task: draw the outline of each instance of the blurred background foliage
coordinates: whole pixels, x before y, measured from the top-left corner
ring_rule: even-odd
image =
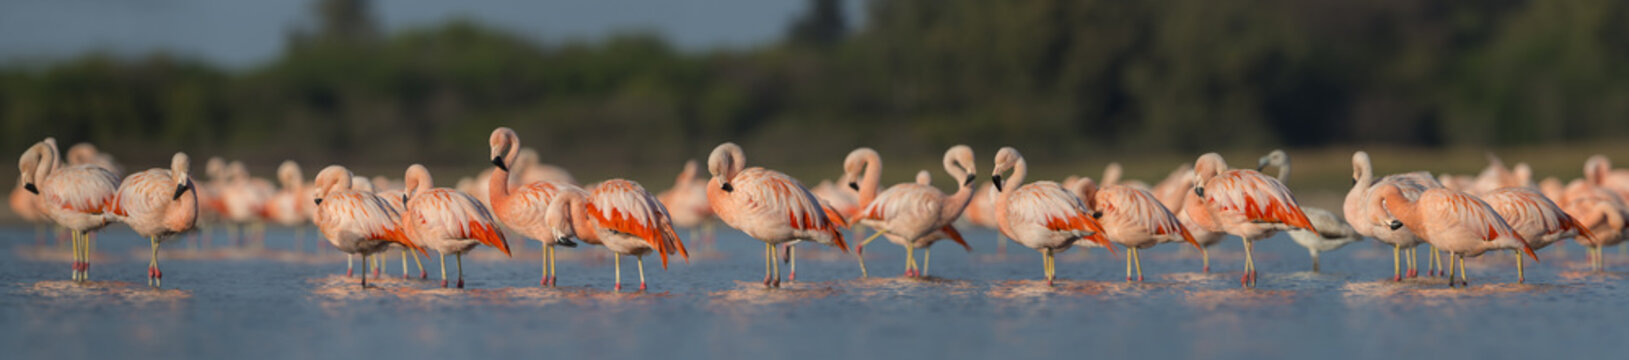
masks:
[[[414,162],[473,169],[485,165],[486,137],[494,126],[511,126],[546,159],[594,178],[623,174],[670,174],[684,158],[702,158],[722,140],[742,143],[754,164],[837,172],[837,160],[855,146],[873,146],[887,156],[931,167],[946,147],[965,142],[985,153],[1003,145],[1018,146],[1034,162],[1163,154],[1179,159],[1218,149],[1250,154],[1272,147],[1317,148],[1369,146],[1474,149],[1622,140],[1629,131],[1629,46],[1629,2],[1605,0],[1492,1],[1350,0],[1025,0],[875,0],[864,2],[866,19],[845,19],[840,1],[811,0],[805,13],[789,21],[783,41],[752,48],[678,51],[657,34],[626,33],[595,41],[542,42],[466,20],[393,32],[380,31],[364,0],[322,0],[313,4],[313,26],[291,31],[282,55],[263,65],[237,70],[161,53],[134,58],[92,53],[56,63],[0,66],[0,146],[18,152],[43,137],[94,142],[140,168],[159,163],[175,150],[245,159],[263,174],[283,158],[302,160],[310,171],[326,163],[399,165]]]

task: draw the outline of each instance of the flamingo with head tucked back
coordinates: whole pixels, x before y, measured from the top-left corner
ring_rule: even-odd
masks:
[[[1055,254],[1067,250],[1083,239],[1113,251],[1111,243],[1105,237],[1104,230],[1081,200],[1055,182],[1041,181],[1029,184],[1022,183],[1027,175],[1027,163],[1016,149],[1004,146],[997,153],[991,179],[997,192],[995,212],[999,229],[1005,236],[1022,245],[1040,251],[1043,255],[1043,266],[1048,285],[1052,285],[1056,277],[1055,266]],[[1002,174],[1010,170],[1012,174],[1008,183],[1003,182]]]
[[[152,249],[148,271],[148,284],[155,287],[161,285],[162,276],[157,259],[159,245],[173,235],[189,231],[195,226],[198,212],[197,196],[190,176],[190,161],[186,154],[177,152],[173,157],[169,169],[156,168],[133,174],[123,180],[110,204],[110,213],[119,221],[127,224],[140,235],[149,238]]]
[[[100,152],[93,144],[81,142],[70,147],[66,155],[68,166],[88,165],[92,165],[100,167],[107,170],[117,177],[122,177],[124,174],[123,169],[110,154]]]
[[[1418,276],[1412,251],[1424,241],[1407,228],[1392,228],[1379,203],[1380,199],[1371,195],[1374,190],[1386,186],[1396,186],[1402,195],[1411,199],[1416,199],[1426,190],[1444,187],[1428,173],[1424,171],[1392,175],[1376,178],[1369,155],[1363,151],[1358,151],[1353,154],[1353,186],[1345,197],[1343,205],[1343,214],[1347,222],[1360,234],[1394,246],[1394,274],[1393,281],[1402,281],[1405,274],[1402,270],[1402,250],[1409,249],[1407,277]],[[1432,266],[1428,275],[1434,276],[1438,273],[1434,268],[1438,262],[1433,249],[1430,259]]]
[[[1572,216],[1595,235],[1595,239],[1579,239],[1581,244],[1589,248],[1592,269],[1597,271],[1604,270],[1603,248],[1621,243],[1626,237],[1625,229],[1629,227],[1629,204],[1616,192],[1610,186],[1610,162],[1605,156],[1595,155],[1586,160],[1583,179],[1576,180],[1567,186],[1560,204],[1565,211]]]
[[[1297,228],[1313,231],[1317,231],[1300,207],[1289,189],[1276,179],[1252,170],[1230,169],[1219,154],[1207,153],[1198,158],[1194,165],[1195,177],[1194,193],[1200,199],[1199,206],[1185,205],[1183,211],[1188,213],[1195,224],[1209,231],[1226,233],[1238,236],[1243,240],[1246,253],[1245,273],[1241,280],[1242,285],[1254,287],[1258,277],[1253,258],[1253,242],[1269,237],[1278,231]]]
[[[268,199],[266,206],[266,213],[271,220],[282,226],[289,227],[295,230],[294,241],[295,251],[303,251],[305,226],[311,219],[312,206],[309,200],[310,190],[305,182],[302,171],[297,163],[291,160],[287,160],[280,164],[277,170],[277,175],[281,188]]]
[[[969,250],[971,249],[952,225],[971,200],[976,169],[972,149],[965,145],[956,145],[947,150],[943,159],[943,166],[952,179],[958,179],[958,189],[954,194],[946,195],[937,188],[919,183],[908,183],[895,185],[871,197],[869,202],[862,196],[862,209],[850,219],[851,223],[863,224],[876,230],[875,234],[857,244],[855,248],[860,249],[876,237],[886,235],[890,241],[907,249],[905,277],[926,276],[918,272],[914,257],[914,250],[919,247],[928,252],[934,239],[929,240],[934,233],[942,232]],[[862,175],[849,171],[860,170],[880,173],[880,158],[867,147],[853,151],[866,166],[851,166],[845,161],[845,179],[857,179]],[[860,187],[861,194],[876,193],[880,177],[867,172]]]
[[[1327,210],[1311,207],[1301,207],[1318,232],[1299,229],[1291,229],[1286,232],[1297,244],[1307,249],[1312,259],[1312,271],[1316,273],[1321,271],[1320,260],[1320,253],[1336,250],[1348,244],[1361,240],[1362,236],[1342,218]],[[1270,166],[1278,167],[1277,179],[1281,182],[1288,183],[1291,170],[1290,156],[1282,150],[1276,149],[1259,159],[1257,170],[1261,171]]]
[[[417,244],[438,251],[441,259],[442,287],[448,287],[445,265],[445,255],[449,253],[456,255],[458,273],[457,288],[464,288],[461,261],[461,255],[481,244],[498,249],[506,255],[511,255],[506,240],[488,209],[472,196],[449,188],[433,188],[432,176],[424,166],[415,163],[407,169],[405,177],[405,192],[402,196],[406,210],[401,217],[407,234]]]
[[[1449,273],[1449,287],[1455,286],[1453,261],[1459,261],[1460,283],[1468,287],[1468,277],[1464,272],[1464,258],[1477,256],[1489,250],[1508,249],[1520,249],[1538,262],[1536,255],[1524,239],[1487,203],[1466,193],[1445,189],[1428,189],[1416,199],[1408,198],[1398,185],[1384,185],[1372,191],[1370,196],[1378,198],[1392,228],[1408,227],[1415,235],[1450,254]]]
[[[543,246],[543,257],[541,286],[555,286],[557,281],[555,269],[555,246],[577,247],[570,237],[558,236],[568,229],[556,229],[552,223],[546,221],[546,209],[561,193],[574,191],[583,192],[580,187],[556,180],[545,180],[514,187],[510,186],[510,164],[514,164],[521,151],[521,144],[517,134],[511,128],[499,127],[493,131],[489,138],[489,148],[494,175],[487,178],[488,184],[484,187],[489,189],[489,203],[496,217],[507,227],[529,238],[539,241]]]
[[[1559,206],[1536,190],[1520,186],[1502,188],[1485,193],[1480,197],[1486,202],[1523,238],[1534,251],[1539,250],[1559,240],[1580,235],[1594,241],[1594,234],[1567,213]],[[1524,264],[1521,257],[1517,255],[1518,282],[1525,282]]]
[[[668,210],[672,219],[674,226],[690,229],[691,239],[697,239],[697,230],[702,230],[703,236],[712,237],[712,227],[710,221],[713,215],[711,207],[707,202],[705,184],[697,179],[699,165],[693,160],[689,160],[684,165],[682,170],[671,188],[656,195]]]
[[[395,210],[382,198],[370,192],[353,190],[353,174],[342,166],[332,165],[320,171],[315,180],[316,191],[314,201],[316,206],[314,222],[322,233],[335,248],[348,254],[360,254],[364,257],[387,249],[389,243],[398,243],[422,253],[422,249],[406,233],[402,227],[400,213]],[[364,275],[361,280],[361,285],[366,288],[367,261],[364,261]]]
[[[615,289],[621,291],[620,260],[624,255],[636,257],[640,279],[639,291],[647,290],[642,258],[652,252],[660,256],[663,269],[667,268],[669,254],[677,253],[688,262],[688,253],[681,240],[674,231],[670,218],[664,206],[638,183],[622,179],[610,179],[600,183],[589,193],[582,191],[565,191],[555,197],[547,209],[546,222],[556,231],[555,238],[577,237],[588,243],[602,245],[615,254]]]
[[[845,225],[834,209],[824,205],[798,181],[782,173],[757,167],[747,168],[744,153],[735,143],[724,143],[715,148],[709,156],[708,165],[712,178],[707,185],[708,199],[715,214],[728,225],[764,242],[766,269],[764,283],[765,287],[778,287],[780,283],[778,267],[774,260],[774,245],[799,240],[808,240],[837,247],[844,252],[848,250],[839,229]]]
[[[1126,259],[1126,281],[1133,281],[1132,273],[1134,266],[1136,274],[1135,281],[1144,281],[1140,264],[1140,249],[1150,248],[1160,243],[1185,241],[1202,250],[1200,245],[1174,215],[1160,203],[1151,192],[1122,185],[1106,185],[1100,188],[1088,180],[1076,184],[1075,190],[1103,229],[1108,240],[1126,248],[1130,254]]]
[[[34,194],[35,207],[43,212],[47,218],[71,231],[74,254],[73,269],[73,279],[77,281],[88,280],[89,254],[88,234],[104,227],[114,219],[110,214],[105,213],[114,197],[120,180],[107,169],[93,165],[63,166],[54,141],[42,141],[29,148],[19,159],[19,168],[24,189]]]

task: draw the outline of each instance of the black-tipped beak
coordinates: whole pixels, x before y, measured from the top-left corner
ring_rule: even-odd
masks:
[[[964,184],[965,185],[972,185],[976,179],[976,175],[974,174],[969,174],[965,177]]]
[[[1099,219],[1102,217],[1103,213],[1099,211],[1095,211],[1092,213],[1092,217],[1095,219]]]
[[[172,201],[177,200],[186,192],[187,188],[186,184],[178,184],[172,196]]]
[[[851,189],[858,191],[860,189],[858,184],[855,182],[849,182],[848,185]]]
[[[730,183],[727,182],[721,185],[721,189],[727,192],[733,192],[734,188]]]
[[[319,198],[313,200],[316,205],[320,205],[322,203],[323,199]]]
[[[1268,164],[1264,162],[1260,163],[1259,163],[1257,169],[1256,167],[1256,171],[1262,171],[1266,168]]]
[[[562,246],[570,248],[575,248],[578,244],[570,239],[569,237],[562,237],[556,239],[556,245]]]
[[[1195,192],[1199,197],[1203,197],[1205,196],[1205,192],[1203,187],[1195,187]]]
[[[40,194],[39,193],[38,188],[32,183],[27,183],[24,185],[24,189],[36,195]]]
[[[509,171],[506,165],[505,165],[501,156],[496,156],[492,159],[492,163],[501,170],[505,171]]]
[[[1355,178],[1352,179],[1352,184],[1355,185],[1357,185],[1359,181],[1359,179]]]
[[[402,200],[403,204],[406,204],[408,201],[408,197],[405,193],[403,196],[402,194]]]
[[[1401,222],[1397,220],[1393,220],[1388,224],[1391,230],[1397,230],[1403,227],[1404,226]]]
[[[1003,191],[1003,180],[1002,175],[998,174],[992,175],[992,181],[993,185],[997,191]]]

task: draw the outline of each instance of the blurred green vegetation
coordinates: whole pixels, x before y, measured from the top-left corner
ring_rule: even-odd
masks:
[[[811,0],[808,13],[789,21],[785,40],[755,48],[691,52],[675,49],[655,34],[626,33],[595,41],[544,42],[465,20],[389,33],[379,30],[362,0],[326,0],[313,7],[316,27],[292,32],[283,55],[251,70],[231,70],[163,53],[136,58],[91,54],[61,62],[0,67],[0,148],[18,151],[48,135],[69,143],[89,140],[143,168],[178,150],[244,159],[266,170],[285,157],[305,161],[309,169],[325,163],[483,166],[488,132],[497,125],[513,126],[546,160],[590,175],[671,173],[684,158],[701,158],[720,141],[739,141],[756,164],[831,168],[850,149],[862,145],[930,167],[946,147],[965,142],[985,153],[1003,145],[1017,146],[1036,162],[1129,156],[1136,153],[1191,154],[1212,150],[1371,145],[1464,149],[1622,140],[1629,132],[1629,66],[1629,23],[1629,2],[1604,0],[1493,1],[1349,0],[1091,0],[1079,1],[875,0],[865,3],[868,19],[843,19],[838,1]]]

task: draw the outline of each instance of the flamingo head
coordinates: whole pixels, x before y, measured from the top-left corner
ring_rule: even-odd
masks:
[[[845,159],[843,164],[844,174],[840,181],[850,188],[857,191],[860,187],[858,182],[862,176],[868,175],[863,173],[869,162],[876,161],[880,161],[880,156],[875,150],[868,147],[861,147],[850,152]]]
[[[730,181],[745,168],[745,160],[744,153],[740,146],[729,141],[716,147],[708,157],[709,172],[722,189],[727,192],[733,192],[734,188]]]
[[[1023,161],[1022,155],[1014,148],[1010,147],[1004,147],[999,149],[995,159],[995,163],[992,174],[992,182],[996,191],[999,192],[1004,190],[1002,174],[1013,169],[1019,163]]]
[[[963,186],[971,186],[976,178],[976,167],[973,150],[968,145],[956,145],[947,150],[943,159],[943,165],[946,171]]]
[[[492,133],[489,138],[490,155],[493,163],[498,169],[505,171],[509,171],[509,165],[513,164],[518,156],[520,144],[517,134],[511,129],[507,127],[498,127]]]
[[[176,187],[171,200],[180,200],[181,196],[185,194],[187,190],[191,188],[190,167],[190,158],[183,152],[178,152],[172,156],[171,172],[176,183]]]
[[[345,167],[338,165],[330,165],[319,172],[314,181],[314,191],[313,195],[315,204],[320,205],[324,198],[333,192],[351,190],[353,174]]]
[[[1289,163],[1289,158],[1286,152],[1281,149],[1276,149],[1268,154],[1258,159],[1257,171],[1261,171],[1268,167],[1282,167]]]
[[[420,164],[412,164],[407,168],[404,178],[405,187],[403,190],[403,200],[404,204],[412,197],[420,193],[431,189],[433,185],[432,177],[426,167]]]
[[[1220,154],[1214,153],[1207,153],[1198,158],[1194,166],[1195,184],[1194,191],[1199,197],[1204,197],[1204,186],[1209,179],[1218,175],[1229,168]]]

